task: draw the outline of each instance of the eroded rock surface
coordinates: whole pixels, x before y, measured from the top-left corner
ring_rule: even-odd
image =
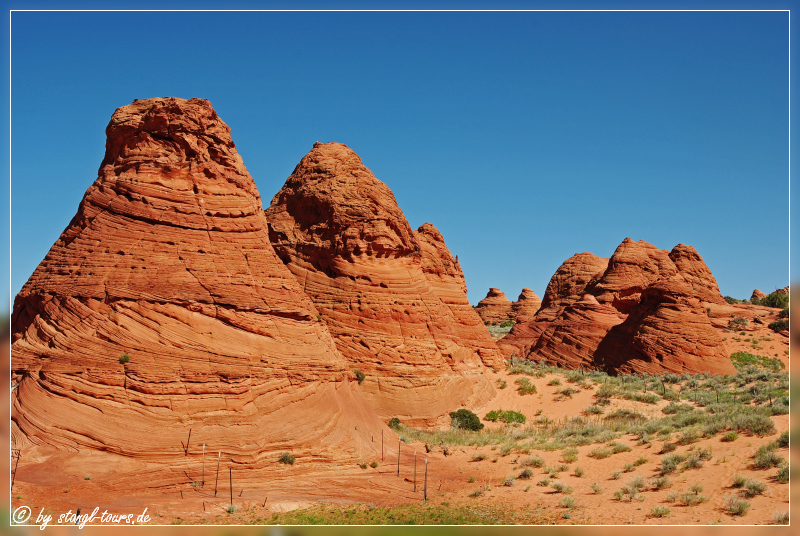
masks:
[[[475,310],[482,320],[492,325],[499,324],[505,321],[513,320],[512,303],[499,288],[490,288],[485,298],[478,303]]]
[[[523,288],[517,300],[512,303],[512,314],[514,321],[518,323],[531,321],[541,306],[542,302],[541,298],[531,289],[527,288]]]
[[[636,242],[627,237],[607,261],[587,253],[577,254],[563,263],[549,283],[541,308],[532,321],[516,326],[498,345],[507,357],[522,356],[538,361],[542,360],[567,368],[597,368],[611,372],[674,372],[735,374],[721,337],[708,315],[709,305],[725,304],[712,274],[694,248],[680,244],[669,253],[643,241]]]
[[[499,352],[493,354],[491,345],[476,332],[474,337],[463,334],[472,329],[458,307],[450,307],[459,300],[455,295],[464,285],[457,264],[442,256],[444,243],[434,236],[433,227],[413,232],[388,186],[377,179],[351,148],[339,143],[317,143],[297,166],[266,211],[272,245],[314,303],[350,368],[360,370],[367,376],[361,387],[380,415],[412,423],[450,422],[446,414],[464,404],[486,399],[495,391],[481,373],[485,366],[502,363]]]
[[[73,219],[17,296],[12,317],[12,372],[20,381],[12,402],[13,440],[16,446],[28,442],[66,447],[89,447],[154,461],[182,456],[189,429],[194,440],[239,462],[276,461],[278,452],[290,445],[295,456],[320,461],[359,458],[375,451],[370,434],[379,434],[384,425],[366,401],[313,304],[271,248],[259,194],[231,140],[229,127],[218,117],[207,100],[168,98],[137,101],[115,111],[107,128],[106,153],[95,182],[89,187]]]

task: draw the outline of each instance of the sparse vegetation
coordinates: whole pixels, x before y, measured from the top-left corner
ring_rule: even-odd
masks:
[[[657,517],[662,518],[667,516],[672,512],[668,507],[664,507],[658,506],[660,507],[652,507],[650,514],[653,517]]]
[[[487,413],[483,419],[494,422],[499,421],[509,424],[516,423],[524,424],[526,421],[526,417],[521,413],[515,411],[498,409],[500,410],[493,410]]]
[[[365,377],[365,375],[362,371],[358,370],[354,370],[353,372],[355,375],[358,384],[360,384],[364,381]]]
[[[530,381],[526,378],[518,378],[514,381],[518,386],[517,390],[520,395],[525,395],[536,394],[537,392],[536,386],[530,383]]]
[[[124,365],[130,362],[131,357],[126,352],[119,357],[119,363]]]
[[[280,455],[278,462],[289,465],[293,465],[295,463],[296,459],[291,453],[287,452],[282,452]]]
[[[740,499],[732,495],[725,498],[724,504],[726,511],[730,514],[736,516],[745,516],[750,507],[750,502],[742,499]]]

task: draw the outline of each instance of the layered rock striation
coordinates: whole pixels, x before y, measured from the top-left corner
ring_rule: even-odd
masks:
[[[364,372],[363,391],[380,415],[414,423],[450,422],[446,414],[461,405],[484,401],[495,392],[483,375],[484,366],[502,366],[502,357],[478,319],[466,309],[463,274],[434,227],[425,225],[415,232],[409,225],[389,187],[377,179],[351,148],[339,143],[317,143],[295,168],[266,211],[272,245],[315,305],[349,367]]]
[[[680,244],[668,252],[642,241],[635,242],[626,237],[608,261],[585,252],[569,258],[556,272],[547,288],[541,308],[531,321],[516,327],[498,344],[505,354],[556,364],[568,368],[597,368],[611,372],[688,373],[708,372],[733,375],[735,371],[728,358],[724,343],[708,316],[708,305],[724,303],[712,274],[694,248]]]
[[[531,289],[527,288],[523,288],[517,300],[512,303],[512,314],[514,321],[518,323],[531,321],[534,317],[541,306],[542,302],[541,298]]]
[[[494,288],[490,288],[485,298],[480,301],[475,308],[476,312],[484,322],[493,325],[499,324],[505,321],[513,320],[513,314],[512,310],[513,304],[500,289]]]
[[[272,250],[259,194],[230,137],[230,130],[206,100],[168,98],[137,101],[115,111],[107,128],[106,152],[96,180],[87,190],[74,218],[16,297],[12,318],[12,372],[19,381],[12,403],[12,434],[16,445],[28,442],[74,448],[89,447],[154,461],[181,456],[189,429],[194,440],[244,463],[277,460],[277,453],[290,447],[297,458],[309,457],[319,461],[357,458],[374,451],[370,436],[383,429],[379,418],[365,400],[311,300]]]

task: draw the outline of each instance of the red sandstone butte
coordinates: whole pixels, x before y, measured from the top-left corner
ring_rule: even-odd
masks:
[[[494,341],[485,328],[483,322],[467,299],[467,288],[464,275],[457,257],[453,257],[446,245],[440,232],[431,223],[425,223],[416,230],[415,235],[421,248],[422,258],[422,270],[429,282],[433,291],[449,309],[456,321],[454,328],[459,339],[477,352],[488,366],[500,367],[503,365],[502,356]]]
[[[493,325],[506,321],[513,320],[512,307],[512,302],[506,297],[502,291],[496,288],[490,288],[485,298],[478,303],[475,310],[482,320],[486,323]]]
[[[423,230],[424,239],[410,227],[388,186],[376,178],[353,150],[340,143],[317,143],[295,168],[266,211],[272,245],[314,303],[350,368],[362,371],[366,376],[361,387],[378,414],[414,424],[450,422],[447,414],[462,405],[485,402],[495,391],[483,375],[484,365],[500,366],[502,358],[477,330],[486,330],[450,306],[462,284],[453,264],[442,259],[444,243]],[[449,276],[444,264],[451,264]]]
[[[590,254],[578,254],[564,263],[551,280],[540,310],[531,322],[517,326],[498,344],[506,356],[516,355],[538,361],[542,360],[568,368],[590,367],[615,372],[674,372],[735,374],[720,336],[709,318],[706,304],[719,304],[721,299],[715,279],[695,249],[680,243],[669,253],[643,241],[634,242],[627,237],[607,262]],[[579,300],[575,297],[580,291],[584,296]]]
[[[12,396],[12,443],[18,448],[42,444],[71,449],[87,447],[151,461],[182,462],[190,428],[191,440],[248,467],[277,463],[278,453],[289,445],[299,461],[351,460],[376,455],[370,436],[386,429],[363,396],[313,304],[271,248],[260,196],[231,139],[230,130],[205,99],[160,98],[136,101],[115,111],[106,130],[106,152],[96,180],[87,190],[74,217],[15,299],[12,320],[11,372],[20,383]]]
[[[762,291],[758,289],[754,289],[751,296],[751,300],[764,298],[768,295]]]
[[[533,319],[541,305],[542,301],[538,295],[531,289],[527,288],[523,288],[519,296],[517,301],[513,302],[512,307],[512,314],[513,318],[516,323],[527,322]]]
[[[691,246],[679,244],[672,249],[669,255],[670,259],[674,262],[684,280],[690,285],[692,295],[701,301],[709,303],[714,303],[723,305],[727,304],[720,292],[715,278],[710,270],[696,250]]]

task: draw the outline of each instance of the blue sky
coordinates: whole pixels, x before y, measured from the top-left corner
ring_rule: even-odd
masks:
[[[681,242],[695,246],[716,276],[723,294],[746,299],[755,287],[768,292],[789,283],[789,13],[785,12],[241,13],[114,13],[16,12],[11,15],[11,190],[10,287],[5,304],[16,294],[71,219],[86,189],[95,179],[104,152],[105,126],[116,108],[144,98],[168,96],[208,98],[231,129],[233,139],[266,204],[316,140],[346,142],[393,192],[413,228],[428,221],[437,226],[465,271],[471,303],[477,303],[490,287],[499,287],[513,300],[524,286],[542,295],[550,277],[565,259],[582,250],[608,257],[626,236],[668,249]]]

